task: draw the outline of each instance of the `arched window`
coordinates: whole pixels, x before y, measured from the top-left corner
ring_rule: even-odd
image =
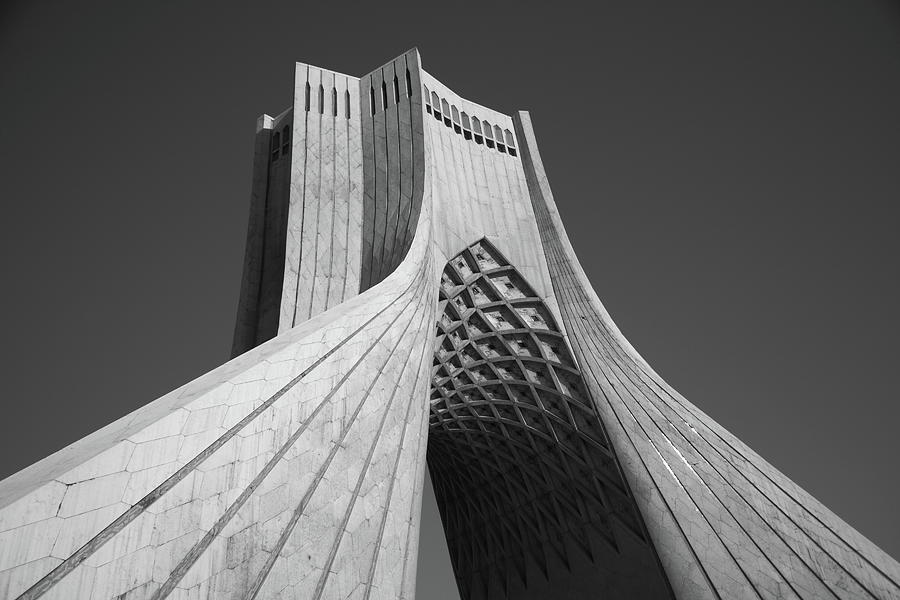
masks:
[[[424,96],[425,106],[426,112],[430,114],[432,113],[431,99],[430,93],[427,86],[423,86],[424,88]]]
[[[494,142],[492,136],[492,127],[490,123],[484,120],[484,128],[485,142],[488,147],[494,148]]]
[[[494,137],[497,143],[497,147],[499,151],[505,153],[506,151],[504,143],[503,131],[498,125],[494,125]]]
[[[451,126],[450,109],[449,104],[446,99],[442,99],[441,102],[444,123],[447,127]]]
[[[461,116],[462,124],[464,139],[469,140],[473,139],[472,138],[471,124],[468,114],[462,111]]]
[[[513,133],[509,129],[505,129],[505,138],[506,140],[508,153],[512,156],[517,156],[517,153],[515,145],[515,141]]]
[[[460,134],[462,130],[461,127],[459,113],[458,109],[454,106],[451,106],[451,112],[452,116],[453,126],[455,133]]]
[[[440,110],[441,110],[440,100],[438,96],[435,92],[431,92],[432,103],[433,107],[433,115],[437,120],[441,120],[441,114]]]
[[[481,125],[479,119],[476,117],[472,117],[472,127],[474,135],[474,139],[477,144],[483,144],[484,140],[483,139]]]

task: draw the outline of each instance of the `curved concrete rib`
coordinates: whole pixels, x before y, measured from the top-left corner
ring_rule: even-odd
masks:
[[[665,383],[636,352],[612,321],[589,282],[567,238],[543,168],[529,114],[521,111],[516,117],[516,128],[534,210],[563,320],[599,412],[618,453],[667,574],[678,598],[900,598],[900,565],[824,507]]]
[[[0,597],[26,599],[140,599],[410,598],[414,597],[420,506],[426,461],[431,470],[462,598],[801,598],[900,598],[900,566],[667,385],[623,338],[589,283],[567,239],[541,163],[529,114],[505,115],[460,97],[423,69],[415,49],[359,79],[298,63],[292,107],[275,117],[263,116],[258,124],[245,266],[232,360],[0,483]]]

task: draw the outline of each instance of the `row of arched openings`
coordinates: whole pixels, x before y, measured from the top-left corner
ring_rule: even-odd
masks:
[[[470,116],[465,112],[460,112],[455,105],[451,105],[446,99],[442,99],[433,91],[429,92],[426,85],[424,93],[427,113],[432,115],[436,120],[441,121],[448,127],[452,127],[455,133],[461,135],[467,140],[474,140],[476,144],[485,145],[502,153],[507,153],[512,156],[517,156],[514,135],[509,129],[502,129],[497,125],[491,125],[487,120],[483,121],[474,116]]]
[[[406,68],[405,77],[405,90],[401,90],[400,82],[395,72],[392,83],[385,80],[381,82],[379,98],[380,104],[376,99],[376,88],[370,83],[369,97],[371,114],[374,116],[377,112],[386,110],[390,106],[389,99],[393,99],[393,105],[398,105],[402,94],[409,98],[413,98],[413,91],[410,72]]]
[[[320,82],[317,92],[317,105],[319,114],[326,115],[326,106],[330,104],[328,113],[334,117],[338,117],[339,113],[339,95],[336,87],[332,86],[328,95],[330,101],[326,104],[326,89]],[[346,119],[350,119],[351,113],[350,95],[349,90],[345,90],[343,99],[344,109],[343,114]],[[311,107],[311,98],[312,90],[308,81],[305,85],[305,110],[310,113]]]
[[[320,115],[328,114],[336,119],[340,113],[339,92],[333,85],[327,93],[324,85],[320,83],[317,90],[317,108]],[[281,156],[288,155],[290,148],[290,125],[285,125],[281,131],[275,131],[272,136],[271,145],[271,160],[275,161]],[[311,111],[313,89],[309,82],[305,82],[304,106],[306,113]],[[349,90],[345,90],[343,96],[343,116],[348,120],[351,116],[351,103]],[[329,109],[326,114],[326,106]]]

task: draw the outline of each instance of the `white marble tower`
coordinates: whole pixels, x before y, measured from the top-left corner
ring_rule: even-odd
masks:
[[[431,471],[461,595],[465,598],[678,598],[682,600],[748,598],[900,599],[900,566],[666,384],[621,335],[586,278],[559,219],[527,112],[508,116],[461,98],[424,70],[414,49],[360,79],[297,63],[293,104],[279,116],[258,119],[246,256],[232,360],[0,483],[0,597],[26,599],[394,599],[414,596],[421,495],[425,468]]]

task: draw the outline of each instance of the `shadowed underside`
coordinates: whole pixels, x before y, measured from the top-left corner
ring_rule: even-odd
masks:
[[[485,239],[451,259],[442,273],[431,395],[428,460],[462,597],[467,598],[537,598],[556,597],[663,598],[671,595],[606,435],[566,343],[549,310],[521,276]]]
[[[409,599],[414,596],[421,496],[426,464],[431,471],[461,595],[465,598],[678,598],[683,600],[830,598],[843,600],[900,598],[900,565],[668,386],[629,344],[603,308],[568,241],[541,162],[528,113],[509,116],[462,98],[423,69],[416,49],[359,78],[297,63],[292,106],[277,116],[259,118],[254,154],[252,199],[232,360],[0,483],[0,597],[27,599]]]

